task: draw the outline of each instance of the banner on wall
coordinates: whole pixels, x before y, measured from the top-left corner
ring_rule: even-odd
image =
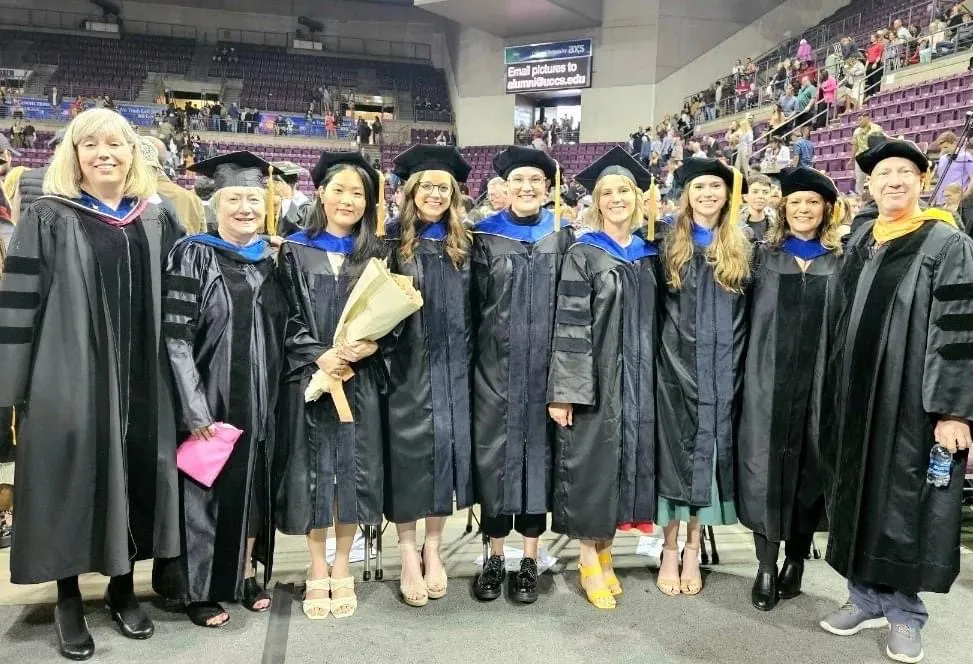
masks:
[[[534,44],[505,47],[505,86],[508,94],[543,91],[574,89],[591,87],[592,42],[589,38],[570,41]]]

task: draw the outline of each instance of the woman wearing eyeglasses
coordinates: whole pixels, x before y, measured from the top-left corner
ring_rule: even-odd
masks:
[[[467,180],[471,168],[455,147],[416,145],[394,158],[395,175],[405,181],[402,214],[388,227],[391,271],[411,277],[423,297],[424,306],[382,344],[389,371],[385,515],[398,529],[401,563],[400,591],[406,604],[418,608],[447,594],[447,576],[439,553],[445,519],[453,512],[453,494],[459,510],[473,504],[470,386],[471,325],[469,291],[471,238],[463,223],[463,195],[458,184]],[[416,520],[424,518],[425,532],[421,553],[416,549]]]

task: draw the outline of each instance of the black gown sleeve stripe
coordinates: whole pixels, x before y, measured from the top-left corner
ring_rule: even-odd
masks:
[[[3,272],[8,275],[13,274],[18,274],[30,276],[35,276],[40,274],[41,262],[38,258],[10,255],[5,259],[3,267]]]
[[[4,307],[14,309],[27,309],[31,310],[35,309],[39,306],[41,301],[40,294],[36,292],[12,291],[0,291],[0,307]]]
[[[197,314],[197,305],[195,301],[177,299],[168,297],[163,300],[163,310],[166,315],[180,316],[192,318],[195,318]]]
[[[940,286],[934,290],[934,295],[935,299],[941,302],[968,300],[973,299],[973,283],[959,283],[955,284],[947,284]]]
[[[19,344],[28,344],[32,341],[33,335],[33,327],[11,327],[5,326],[0,328],[0,344],[6,344],[10,345]]]
[[[965,314],[944,314],[935,320],[935,325],[944,331],[957,332],[964,332],[973,331],[973,313],[967,313]]]
[[[162,323],[162,330],[163,334],[167,339],[184,341],[189,342],[193,342],[195,338],[195,330],[193,326],[185,323],[167,322]]]
[[[575,339],[560,337],[555,337],[553,341],[553,350],[566,352],[570,353],[587,354],[591,353],[591,343],[586,339]]]
[[[588,282],[562,280],[559,285],[560,293],[569,297],[578,297],[587,298],[591,292],[591,286]]]
[[[195,296],[198,294],[199,286],[199,282],[195,278],[178,274],[165,274],[163,278],[163,286],[165,291],[175,291],[184,293]]]
[[[938,349],[938,353],[943,359],[953,361],[973,359],[973,341],[966,343],[953,343],[944,345]]]
[[[591,324],[592,320],[590,312],[565,309],[558,308],[556,315],[558,324],[578,326],[586,326]]]
[[[923,408],[928,413],[973,420],[973,390],[968,389],[970,377],[973,373],[973,325],[969,324],[973,316],[973,240],[961,233],[956,233],[947,243],[934,270],[932,288],[934,296],[929,304],[927,340],[922,382]]]

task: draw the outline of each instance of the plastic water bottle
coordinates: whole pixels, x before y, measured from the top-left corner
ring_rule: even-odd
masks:
[[[951,477],[951,470],[952,456],[947,449],[937,443],[930,451],[930,459],[927,472],[927,483],[936,487],[945,487],[949,485]]]

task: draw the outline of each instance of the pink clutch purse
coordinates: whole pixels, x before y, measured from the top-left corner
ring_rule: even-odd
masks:
[[[212,439],[208,440],[192,435],[179,446],[177,452],[177,467],[184,473],[201,484],[209,488],[214,482],[226,463],[243,431],[229,424],[219,422],[214,424],[215,434]]]

